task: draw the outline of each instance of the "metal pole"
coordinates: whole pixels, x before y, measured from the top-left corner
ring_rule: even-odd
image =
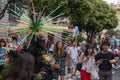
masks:
[[[78,35],[76,33],[75,38],[76,44],[78,42],[77,37]]]

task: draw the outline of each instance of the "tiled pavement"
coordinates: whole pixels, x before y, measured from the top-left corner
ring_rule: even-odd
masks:
[[[111,80],[120,80],[120,70],[116,71],[113,70],[113,79]]]
[[[118,66],[119,68],[117,70],[113,69],[113,79],[111,80],[120,80],[120,60]],[[72,75],[68,74],[65,76],[65,80],[73,80],[70,76]],[[80,80],[80,73],[78,71],[76,75],[78,78],[78,80]]]
[[[73,80],[71,77],[71,75],[66,73],[68,75],[65,76],[65,80]],[[77,70],[76,75],[78,79],[79,80],[80,80],[80,72],[78,71]],[[66,70],[66,72],[67,72],[67,71]],[[76,80],[76,79],[75,78],[75,80]]]
[[[111,80],[120,80],[120,59],[119,62],[117,70],[113,70],[113,79]]]
[[[111,80],[120,80],[120,69],[118,70],[113,70],[113,79]],[[65,80],[73,80],[70,76],[70,74],[69,74],[65,76]],[[78,80],[80,80],[80,75],[79,71],[76,75],[78,78]]]
[[[71,78],[71,75],[69,74],[65,76],[65,80],[74,80]],[[80,73],[79,72],[76,73],[76,75],[78,79],[77,80],[80,80]],[[76,79],[75,79],[76,80]]]

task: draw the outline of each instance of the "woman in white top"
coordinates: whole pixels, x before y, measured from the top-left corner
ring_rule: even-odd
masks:
[[[81,80],[91,80],[91,73],[94,66],[94,62],[95,64],[94,59],[94,50],[92,46],[88,45],[87,45],[84,55],[83,59],[79,60],[82,62],[82,66],[80,74],[81,76]]]

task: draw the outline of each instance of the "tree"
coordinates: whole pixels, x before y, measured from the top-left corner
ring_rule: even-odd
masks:
[[[110,6],[105,2],[102,0],[93,0],[95,1],[91,0],[73,0],[69,6],[72,5],[74,6],[74,9],[72,9],[73,7],[70,8],[71,18],[71,24],[79,26],[80,31],[81,30],[85,30],[87,32],[88,40],[89,41],[91,41],[92,37],[94,37],[95,34],[96,36],[96,34],[104,29],[108,29],[115,28],[117,26],[118,22],[118,20],[116,14],[116,10]]]
[[[14,2],[13,0],[8,0],[8,1],[4,8],[0,13],[0,19],[2,19],[3,18],[6,11],[9,5],[10,4]]]
[[[110,36],[108,37],[117,36],[115,37],[120,38],[120,30],[115,30],[111,29],[105,33],[105,36]]]
[[[64,16],[68,14],[69,9],[67,5],[67,0],[35,0],[33,2],[35,5],[36,10],[37,12],[42,11],[44,7],[46,9],[44,10],[45,15],[47,15],[50,14],[50,12],[54,11],[57,8],[59,7],[59,9],[57,9],[57,11],[54,12],[51,16],[56,16],[56,15],[59,15],[60,13],[65,13],[65,15]],[[60,7],[59,6],[60,6]]]
[[[86,40],[83,36],[82,38],[82,34],[79,34],[77,37],[77,41],[79,42],[86,41]]]
[[[79,26],[83,24],[86,25],[88,21],[88,17],[91,12],[92,12],[94,5],[92,3],[91,4],[89,0],[68,0],[68,4],[70,11],[69,10],[70,16],[70,20],[71,24],[75,26],[75,25]]]
[[[57,10],[57,11],[52,14],[51,15],[51,16],[55,16],[60,14],[61,13],[65,13],[65,14],[64,16],[70,17],[69,18],[71,25],[75,26],[79,26],[79,29],[80,31],[85,30],[87,32],[88,40],[89,41],[91,41],[92,37],[104,29],[108,29],[115,28],[117,26],[118,22],[117,16],[116,15],[116,11],[112,6],[108,5],[105,1],[101,0],[34,0],[32,1],[34,4],[35,8],[37,12],[42,11],[43,11],[42,15],[46,15],[45,16],[49,14],[53,11],[59,6],[61,7]],[[23,4],[28,5],[27,2],[30,2],[30,0],[8,0],[8,5],[6,5],[6,6],[0,14],[0,19],[2,18],[4,13],[5,13],[6,7],[8,7],[10,3],[16,2],[23,5],[22,3],[25,3]]]
[[[20,6],[24,6],[22,5],[30,7],[28,8],[30,12],[32,8],[31,3],[34,3],[35,8],[36,12],[40,12],[41,11],[42,13],[42,10],[44,14],[42,15],[47,15],[51,13],[53,11],[58,7],[60,8],[56,10],[58,11],[56,11],[52,14],[51,15],[51,16],[55,16],[61,14],[61,13],[65,13],[64,16],[67,15],[68,15],[69,9],[67,5],[67,0],[8,0],[8,1],[4,8],[0,13],[0,19],[2,19],[3,18],[5,13],[7,9],[10,5],[10,4],[15,3],[19,4]]]
[[[0,13],[0,20],[3,18],[6,11],[10,5],[10,4],[15,3],[17,3],[21,5],[22,4],[23,5],[30,5],[32,1],[33,0],[8,0],[7,3],[3,9]],[[26,3],[27,3],[28,4],[26,4]]]

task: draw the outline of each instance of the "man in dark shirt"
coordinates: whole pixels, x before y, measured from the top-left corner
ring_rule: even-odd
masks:
[[[107,42],[103,42],[102,47],[102,51],[95,56],[96,65],[97,63],[99,66],[99,74],[100,80],[112,80],[112,64],[116,64],[117,61],[113,58],[115,57],[113,53],[109,52],[108,49],[110,48],[110,44]]]

